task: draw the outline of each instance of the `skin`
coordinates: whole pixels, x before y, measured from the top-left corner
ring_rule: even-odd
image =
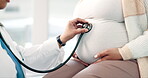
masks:
[[[4,9],[9,1],[10,0],[0,0],[0,9]]]
[[[89,23],[83,19],[77,18],[75,19],[74,19],[70,21],[69,22],[63,34],[61,34],[60,38],[63,43],[65,43],[69,40],[73,38],[75,35],[86,32],[89,30],[87,29],[83,29],[79,28],[77,24],[80,23]],[[60,47],[61,47],[61,46],[60,45]]]
[[[100,52],[93,57],[96,58],[102,58],[100,59],[93,64],[103,61],[108,60],[122,60],[123,59],[119,52],[118,48],[112,48],[110,49],[105,50],[101,52]]]
[[[69,21],[63,34],[61,34],[60,38],[63,43],[65,43],[69,40],[73,38],[75,35],[89,31],[86,29],[81,29],[76,25],[79,23],[89,23],[83,19],[77,18],[75,19],[74,19],[70,21]],[[10,3],[10,0],[0,0],[0,10],[4,9],[6,6],[9,1]],[[61,48],[62,47],[59,43],[59,47]]]
[[[89,23],[83,19],[77,18],[76,19],[70,20],[64,32],[61,36],[60,38],[63,43],[65,43],[76,35],[82,33],[86,32],[89,30],[87,29],[83,29],[79,28],[77,24],[80,23]]]

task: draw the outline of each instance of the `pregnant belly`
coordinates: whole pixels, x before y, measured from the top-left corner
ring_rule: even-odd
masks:
[[[84,36],[83,36],[79,46],[78,47],[77,51],[76,52],[79,58],[83,61],[90,64],[99,59],[95,59],[94,56],[97,53],[110,48],[116,48],[121,47],[128,42],[127,37],[127,35],[124,23],[118,23],[114,21],[105,21],[101,20],[99,21],[91,21],[93,22],[89,21],[93,24],[93,26],[92,30],[88,33],[84,34]]]

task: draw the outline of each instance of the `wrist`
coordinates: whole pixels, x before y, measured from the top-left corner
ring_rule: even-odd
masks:
[[[62,34],[61,36],[60,34],[60,38],[63,43],[66,43],[68,40],[67,36],[66,36]]]
[[[62,39],[60,34],[57,38],[57,41],[61,46],[65,46],[66,41],[63,41],[63,37]]]

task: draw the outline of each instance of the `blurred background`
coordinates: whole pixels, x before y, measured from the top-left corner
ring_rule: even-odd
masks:
[[[5,27],[8,32],[14,41],[15,41],[20,45],[24,46],[25,47],[29,47],[35,44],[39,44],[41,43],[49,38],[55,37],[62,33],[64,30],[66,25],[69,20],[73,19],[73,12],[78,0],[10,0],[10,4],[9,2],[8,5],[5,9],[0,11],[0,21]],[[69,41],[65,47],[66,48],[64,48],[67,53],[66,56],[68,55],[68,52],[72,51],[73,48],[76,41],[74,38],[73,40]],[[40,77],[40,74],[33,73],[29,71],[27,71],[27,76],[33,78],[31,77],[37,76],[34,78]]]

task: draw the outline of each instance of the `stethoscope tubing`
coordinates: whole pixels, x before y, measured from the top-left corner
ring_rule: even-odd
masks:
[[[2,36],[1,32],[0,35],[2,39],[2,40],[5,44],[7,47],[11,52],[20,64],[25,67],[25,68],[34,72],[41,73],[47,73],[52,72],[60,68],[68,62],[75,52],[79,44],[84,33],[81,33],[77,41],[76,45],[73,50],[69,57],[62,63],[61,63],[57,66],[51,69],[47,70],[38,70],[33,68],[29,66],[24,63],[19,59],[17,57],[12,51],[9,46],[8,44],[7,46],[7,44]]]

